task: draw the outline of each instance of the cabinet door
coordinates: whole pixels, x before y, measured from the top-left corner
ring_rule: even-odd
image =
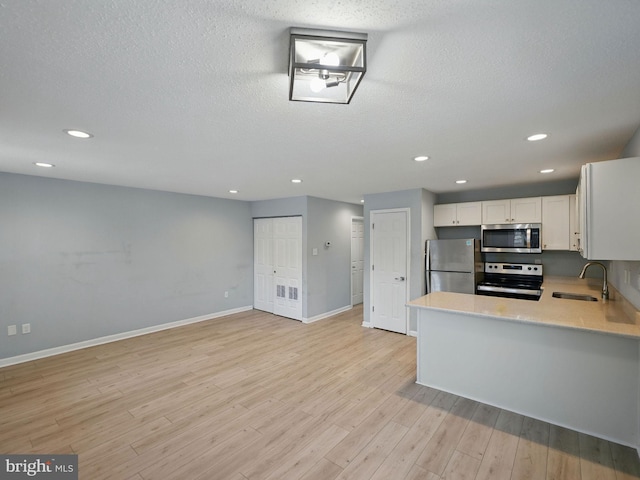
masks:
[[[482,202],[466,202],[457,204],[457,218],[456,225],[463,226],[473,226],[482,224]]]
[[[578,223],[577,195],[573,194],[569,196],[569,250],[574,251],[578,251],[579,245],[579,235],[580,235]]]
[[[456,208],[456,204],[443,204],[439,205],[434,205],[434,227],[449,226],[455,226],[457,221]]]
[[[570,236],[569,221],[570,210],[569,201],[569,195],[562,195],[558,196],[546,196],[542,198],[542,246],[543,250],[569,250],[569,240]]]
[[[511,219],[510,200],[485,201],[482,202],[482,224],[504,224],[511,223]]]
[[[637,184],[640,177],[640,157],[622,159],[590,163],[583,167],[584,178],[580,181],[582,192],[585,221],[581,232],[584,252],[583,256],[590,260],[615,260],[636,261],[640,260],[640,217],[639,213],[640,191]]]
[[[540,223],[542,220],[542,206],[541,197],[533,197],[529,198],[511,199],[511,223]]]

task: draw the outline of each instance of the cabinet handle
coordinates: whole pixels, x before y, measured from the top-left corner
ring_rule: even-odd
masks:
[[[512,222],[514,222],[516,220],[512,218],[511,221]]]
[[[454,220],[451,222],[454,224],[457,222]]]
[[[459,224],[459,220],[455,222],[457,223],[458,224]]]
[[[505,219],[506,222],[510,222],[509,221],[508,217],[507,219]]]

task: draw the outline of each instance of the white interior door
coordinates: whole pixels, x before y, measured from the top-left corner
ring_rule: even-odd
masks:
[[[274,314],[302,321],[302,217],[297,217],[273,218],[274,266],[274,282],[275,292],[273,312]]]
[[[273,239],[273,219],[269,218],[254,219],[254,308],[268,312],[273,313],[274,290]]]
[[[302,273],[302,217],[286,217],[284,218],[270,218],[254,219],[254,308],[260,310],[298,320],[302,320],[302,297],[301,293]]]
[[[372,321],[373,327],[406,334],[407,330],[407,307],[406,309],[408,286],[408,215],[408,211],[392,211],[390,212],[372,212],[371,216],[372,260]]]
[[[352,221],[351,244],[351,278],[352,306],[363,302],[363,289],[364,267],[364,223],[362,218],[354,218]]]

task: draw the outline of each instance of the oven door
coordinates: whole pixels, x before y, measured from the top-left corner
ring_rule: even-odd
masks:
[[[496,225],[482,225],[481,252],[488,252],[530,253],[541,253],[540,238],[541,232],[541,228],[540,224],[500,224]]]

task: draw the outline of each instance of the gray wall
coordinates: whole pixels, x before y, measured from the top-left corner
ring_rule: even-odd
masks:
[[[453,203],[476,201],[483,201],[497,200],[511,198],[523,198],[537,196],[544,196],[559,195],[575,193],[579,178],[530,184],[506,186],[488,189],[450,192],[435,195],[438,204]]]
[[[306,256],[307,264],[307,319],[345,307],[351,306],[351,221],[353,217],[363,217],[363,206],[317,198],[309,196],[308,203],[307,242]],[[332,245],[326,249],[324,245],[328,240]],[[314,247],[318,252],[317,256],[312,255]]]
[[[410,190],[364,195],[365,205],[364,211],[365,221],[364,227],[365,231],[364,252],[365,264],[364,287],[364,322],[371,322],[370,274],[371,270],[370,247],[370,236],[371,228],[370,215],[371,211],[399,208],[409,208],[411,226],[410,276],[409,295],[412,300],[425,294],[424,267],[424,245],[426,239],[435,238],[435,232],[433,228],[433,207],[436,195],[423,189]],[[410,330],[414,332],[417,328],[417,313],[414,309],[410,309]]]
[[[610,264],[610,276],[611,282],[636,308],[640,309],[640,262],[636,261],[612,261]],[[621,158],[636,157],[640,157],[640,127],[633,136],[621,154]],[[629,285],[624,283],[624,270],[629,270],[631,274],[631,281]],[[639,217],[640,215],[640,207],[639,209]]]
[[[0,317],[0,359],[105,336],[253,305],[253,237],[250,204],[245,202],[2,173],[0,177]],[[7,325],[31,323],[32,334],[7,337]]]
[[[291,216],[301,215],[303,224],[303,319],[310,319],[351,305],[350,291],[351,273],[351,218],[363,216],[363,206],[329,200],[314,197],[293,197],[287,198],[254,202],[250,205],[253,218],[268,217]],[[326,240],[333,244],[328,249],[324,247]],[[318,248],[318,256],[313,255],[313,248]]]

